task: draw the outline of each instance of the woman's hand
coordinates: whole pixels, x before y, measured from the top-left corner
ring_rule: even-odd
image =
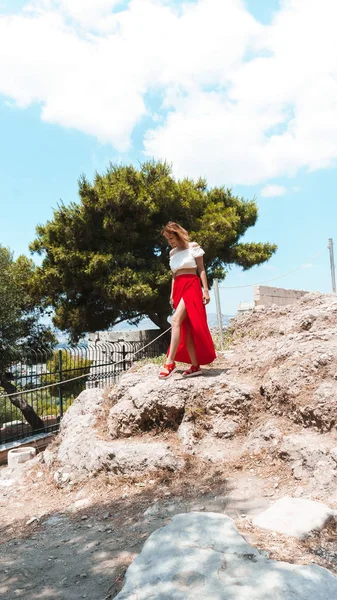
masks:
[[[209,291],[207,290],[203,290],[203,302],[205,305],[209,303],[210,301]]]
[[[173,297],[170,297],[169,303],[170,303],[172,310],[174,308],[174,304]]]

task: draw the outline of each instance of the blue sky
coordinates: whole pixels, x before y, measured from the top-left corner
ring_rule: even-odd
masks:
[[[330,49],[337,47],[333,25],[337,12],[334,0],[312,0],[310,7],[301,0],[232,0],[228,2],[198,0],[186,3],[155,0],[136,0],[122,3],[111,0],[8,1],[0,0],[0,243],[11,248],[16,254],[27,253],[37,225],[49,219],[60,198],[66,203],[77,200],[77,178],[84,172],[90,179],[96,171],[103,171],[110,161],[135,162],[148,156],[170,160],[176,175],[205,176],[211,185],[228,184],[239,196],[258,199],[259,223],[247,233],[246,240],[277,242],[279,250],[269,263],[245,273],[234,267],[221,285],[222,312],[233,315],[240,301],[252,301],[252,287],[223,288],[250,285],[269,280],[304,264],[300,270],[275,281],[275,286],[331,292],[331,281],[327,243],[330,236],[337,242],[337,169],[337,68]],[[209,311],[216,310],[213,299]],[[313,32],[317,43],[312,47]]]

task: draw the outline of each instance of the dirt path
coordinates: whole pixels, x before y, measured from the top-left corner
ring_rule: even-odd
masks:
[[[166,524],[174,514],[195,510],[226,513],[234,519],[239,529],[249,542],[262,549],[268,550],[273,558],[302,563],[314,562],[337,572],[336,533],[328,531],[322,536],[304,543],[256,530],[250,523],[249,517],[267,507],[272,500],[287,494],[287,478],[280,478],[280,465],[269,466],[268,475],[263,477],[266,467],[259,459],[259,464],[238,469],[221,470],[203,463],[191,465],[184,474],[138,479],[124,479],[103,475],[81,485],[58,487],[44,465],[37,461],[34,466],[14,472],[2,467],[0,474],[1,564],[0,595],[7,600],[21,599],[28,600],[77,600],[83,598],[94,600],[111,600],[122,587],[125,570],[140,551],[145,540],[153,531]]]

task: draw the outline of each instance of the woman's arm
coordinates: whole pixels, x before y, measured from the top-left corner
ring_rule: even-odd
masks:
[[[201,282],[203,290],[203,300],[204,304],[208,304],[210,301],[209,291],[208,288],[207,277],[202,256],[196,258],[197,268],[198,272]]]
[[[173,273],[172,277],[171,290],[170,299],[170,303],[173,309],[173,290],[175,277]]]

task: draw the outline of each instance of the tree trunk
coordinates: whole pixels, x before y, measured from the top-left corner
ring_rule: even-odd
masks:
[[[12,404],[21,411],[27,422],[31,426],[33,431],[39,430],[43,431],[45,426],[43,421],[34,410],[30,404],[24,399],[23,395],[19,395],[15,396],[10,396],[9,399]],[[7,394],[12,394],[17,392],[15,385],[10,382],[6,374],[2,373],[0,376],[0,384],[5,390]]]

